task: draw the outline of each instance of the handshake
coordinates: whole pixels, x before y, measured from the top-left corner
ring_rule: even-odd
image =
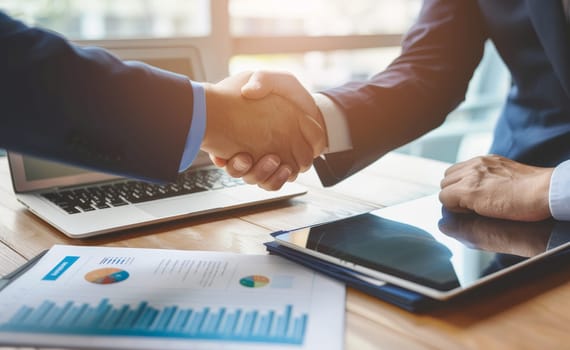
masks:
[[[245,182],[258,185],[267,190],[277,190],[287,181],[293,181],[299,172],[304,172],[310,168],[314,158],[320,155],[327,145],[327,141],[324,122],[321,114],[312,97],[294,76],[284,72],[244,72],[228,78],[216,84],[204,84],[206,92],[207,125],[201,148],[208,153],[215,164],[226,169],[233,177],[243,177]]]

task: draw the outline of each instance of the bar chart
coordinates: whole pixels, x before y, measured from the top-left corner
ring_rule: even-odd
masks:
[[[292,305],[287,305],[279,310],[267,310],[218,307],[207,307],[193,308],[174,305],[154,306],[145,301],[133,306],[128,304],[114,305],[105,297],[97,304],[91,304],[71,301],[57,303],[48,299],[35,307],[29,306],[21,306],[8,321],[0,326],[0,331],[49,333],[53,334],[122,336],[129,336],[247,342],[282,344],[303,344],[307,326],[308,317],[307,313],[295,313]]]

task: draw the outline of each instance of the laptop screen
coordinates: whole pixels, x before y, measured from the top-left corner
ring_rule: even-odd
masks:
[[[26,181],[35,181],[68,176],[74,176],[89,173],[90,171],[77,167],[70,166],[59,163],[28,156],[22,156],[25,178]]]
[[[115,179],[120,177],[110,174],[96,172],[82,168],[29,156],[8,152],[10,166],[15,192],[23,192],[59,187],[74,186],[82,184]],[[198,155],[192,164],[191,169],[212,164],[207,153],[200,151]]]
[[[110,180],[118,177],[113,175],[101,173],[52,161],[48,161],[34,157],[8,152],[15,192],[21,192],[58,187],[73,186],[92,182]],[[145,48],[115,48],[109,50],[122,59],[141,61],[159,68],[185,75],[196,81],[205,81],[198,51],[193,47],[181,48],[155,47],[147,47]],[[193,163],[193,167],[211,164],[206,153],[201,152]]]

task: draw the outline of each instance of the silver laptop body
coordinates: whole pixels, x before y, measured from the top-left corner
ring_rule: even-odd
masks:
[[[14,190],[19,201],[35,214],[68,236],[74,238],[81,238],[150,224],[280,200],[306,193],[306,188],[289,182],[279,191],[266,191],[252,185],[246,185],[240,180],[230,178],[224,171],[213,166],[206,153],[201,152],[188,171],[182,174],[176,184],[156,185],[73,167],[24,155],[8,152],[9,161]],[[186,75],[197,81],[205,81],[199,54],[195,48],[142,47],[144,48],[111,49],[121,59],[138,60]]]

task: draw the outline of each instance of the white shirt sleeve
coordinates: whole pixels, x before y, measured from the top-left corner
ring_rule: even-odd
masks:
[[[551,215],[557,220],[570,221],[570,159],[558,165],[555,169],[551,177],[551,180],[549,192],[549,204]]]
[[[326,129],[328,141],[328,146],[324,152],[325,154],[351,150],[352,148],[352,141],[346,118],[341,108],[337,106],[335,102],[325,95],[317,93],[312,95],[316,104],[320,110],[323,117]]]

